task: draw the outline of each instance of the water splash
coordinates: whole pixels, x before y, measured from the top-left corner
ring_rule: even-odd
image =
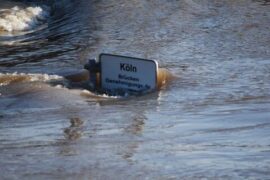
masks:
[[[0,73],[0,87],[15,83],[24,82],[33,82],[37,81],[42,82],[47,82],[55,80],[63,80],[64,78],[60,76],[56,75],[40,74],[32,74],[22,73],[18,73],[14,72],[16,73],[5,73],[7,74]]]
[[[20,31],[31,30],[45,22],[49,16],[49,7],[45,6],[40,7],[40,6],[21,7],[15,6],[13,8],[9,9],[0,9],[0,32],[2,31],[9,32]]]

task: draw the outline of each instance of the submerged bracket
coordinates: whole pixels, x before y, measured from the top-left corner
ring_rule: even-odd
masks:
[[[90,59],[87,64],[84,65],[84,69],[88,70],[89,72],[89,84],[88,84],[90,89],[95,90],[97,87],[97,74],[101,72],[101,69],[100,62],[98,62],[94,59]]]

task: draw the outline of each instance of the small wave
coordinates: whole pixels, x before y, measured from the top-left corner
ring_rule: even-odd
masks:
[[[73,90],[79,90],[79,94],[84,97],[89,97],[111,99],[117,99],[122,97],[120,96],[112,96],[105,94],[99,94],[89,91],[78,86],[79,87],[73,87],[71,81],[65,79],[65,77],[57,75],[41,74],[22,73],[18,73],[14,72],[16,73],[0,73],[0,88],[4,86],[7,86],[13,84],[22,83],[27,82],[25,83],[32,82],[40,82],[47,83],[58,89],[61,88]],[[0,91],[0,95],[1,97],[1,93]]]
[[[0,73],[0,86],[5,86],[13,83],[24,82],[28,82],[26,81],[32,82],[36,81],[45,82],[56,80],[61,80],[65,79],[61,76],[56,75],[40,74],[35,74],[17,73],[10,73],[4,74]]]
[[[45,22],[47,19],[49,15],[49,7],[45,6],[39,7],[41,6],[31,7],[33,6],[23,8],[21,7],[16,6],[10,9],[0,9],[0,31],[12,32],[17,31],[21,31],[30,30]]]
[[[102,99],[106,99],[104,100],[111,99],[122,99],[126,97],[123,96],[111,95],[103,93],[104,94],[100,94],[93,92],[83,89],[81,92],[81,96],[88,98],[93,98],[101,100]]]
[[[65,77],[57,75],[42,74],[20,73],[0,73],[0,97],[1,97],[9,95],[15,95],[27,92],[28,93],[32,92],[32,91],[36,92],[41,90],[45,90],[46,91],[48,87],[53,87],[55,91],[56,89],[65,90],[70,90],[68,91],[76,94],[82,97],[89,98],[93,98],[94,100],[98,100],[119,99],[124,98],[121,96],[112,96],[105,94],[99,94],[95,92],[92,92],[82,88],[83,87],[73,87],[71,82],[69,80],[65,79]],[[32,82],[38,84],[34,85],[33,86]],[[49,92],[53,92],[52,88]]]
[[[270,123],[264,123],[260,124],[250,125],[240,127],[224,128],[219,128],[215,129],[207,130],[208,133],[229,133],[242,131],[246,131],[258,128],[264,128],[269,126],[270,124]]]

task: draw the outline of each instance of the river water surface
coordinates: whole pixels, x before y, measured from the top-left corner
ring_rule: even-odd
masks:
[[[261,0],[213,0],[110,0],[106,1],[82,0],[13,1],[9,0],[0,0],[0,179],[270,179],[270,2]],[[99,53],[109,53],[157,60],[161,66],[170,70],[175,78],[159,91],[138,97],[112,97],[104,95],[96,95],[80,88],[71,88],[70,83],[63,76],[81,70],[87,59],[97,57]]]

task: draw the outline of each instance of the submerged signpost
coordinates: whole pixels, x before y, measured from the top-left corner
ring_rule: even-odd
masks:
[[[109,91],[120,90],[125,90],[135,92],[143,92],[152,91],[157,88],[157,78],[158,64],[156,61],[131,57],[122,56],[107,54],[101,54],[99,57],[101,71],[100,73],[101,85],[101,89]]]
[[[112,94],[121,94],[126,92],[131,93],[142,93],[153,91],[160,87],[160,80],[158,84],[158,71],[160,76],[160,71],[158,68],[158,63],[154,60],[150,60],[132,57],[123,56],[108,54],[99,54],[99,59],[96,63],[96,60],[92,59],[83,67],[88,70],[89,79],[87,85],[88,89],[92,91],[92,90]]]

